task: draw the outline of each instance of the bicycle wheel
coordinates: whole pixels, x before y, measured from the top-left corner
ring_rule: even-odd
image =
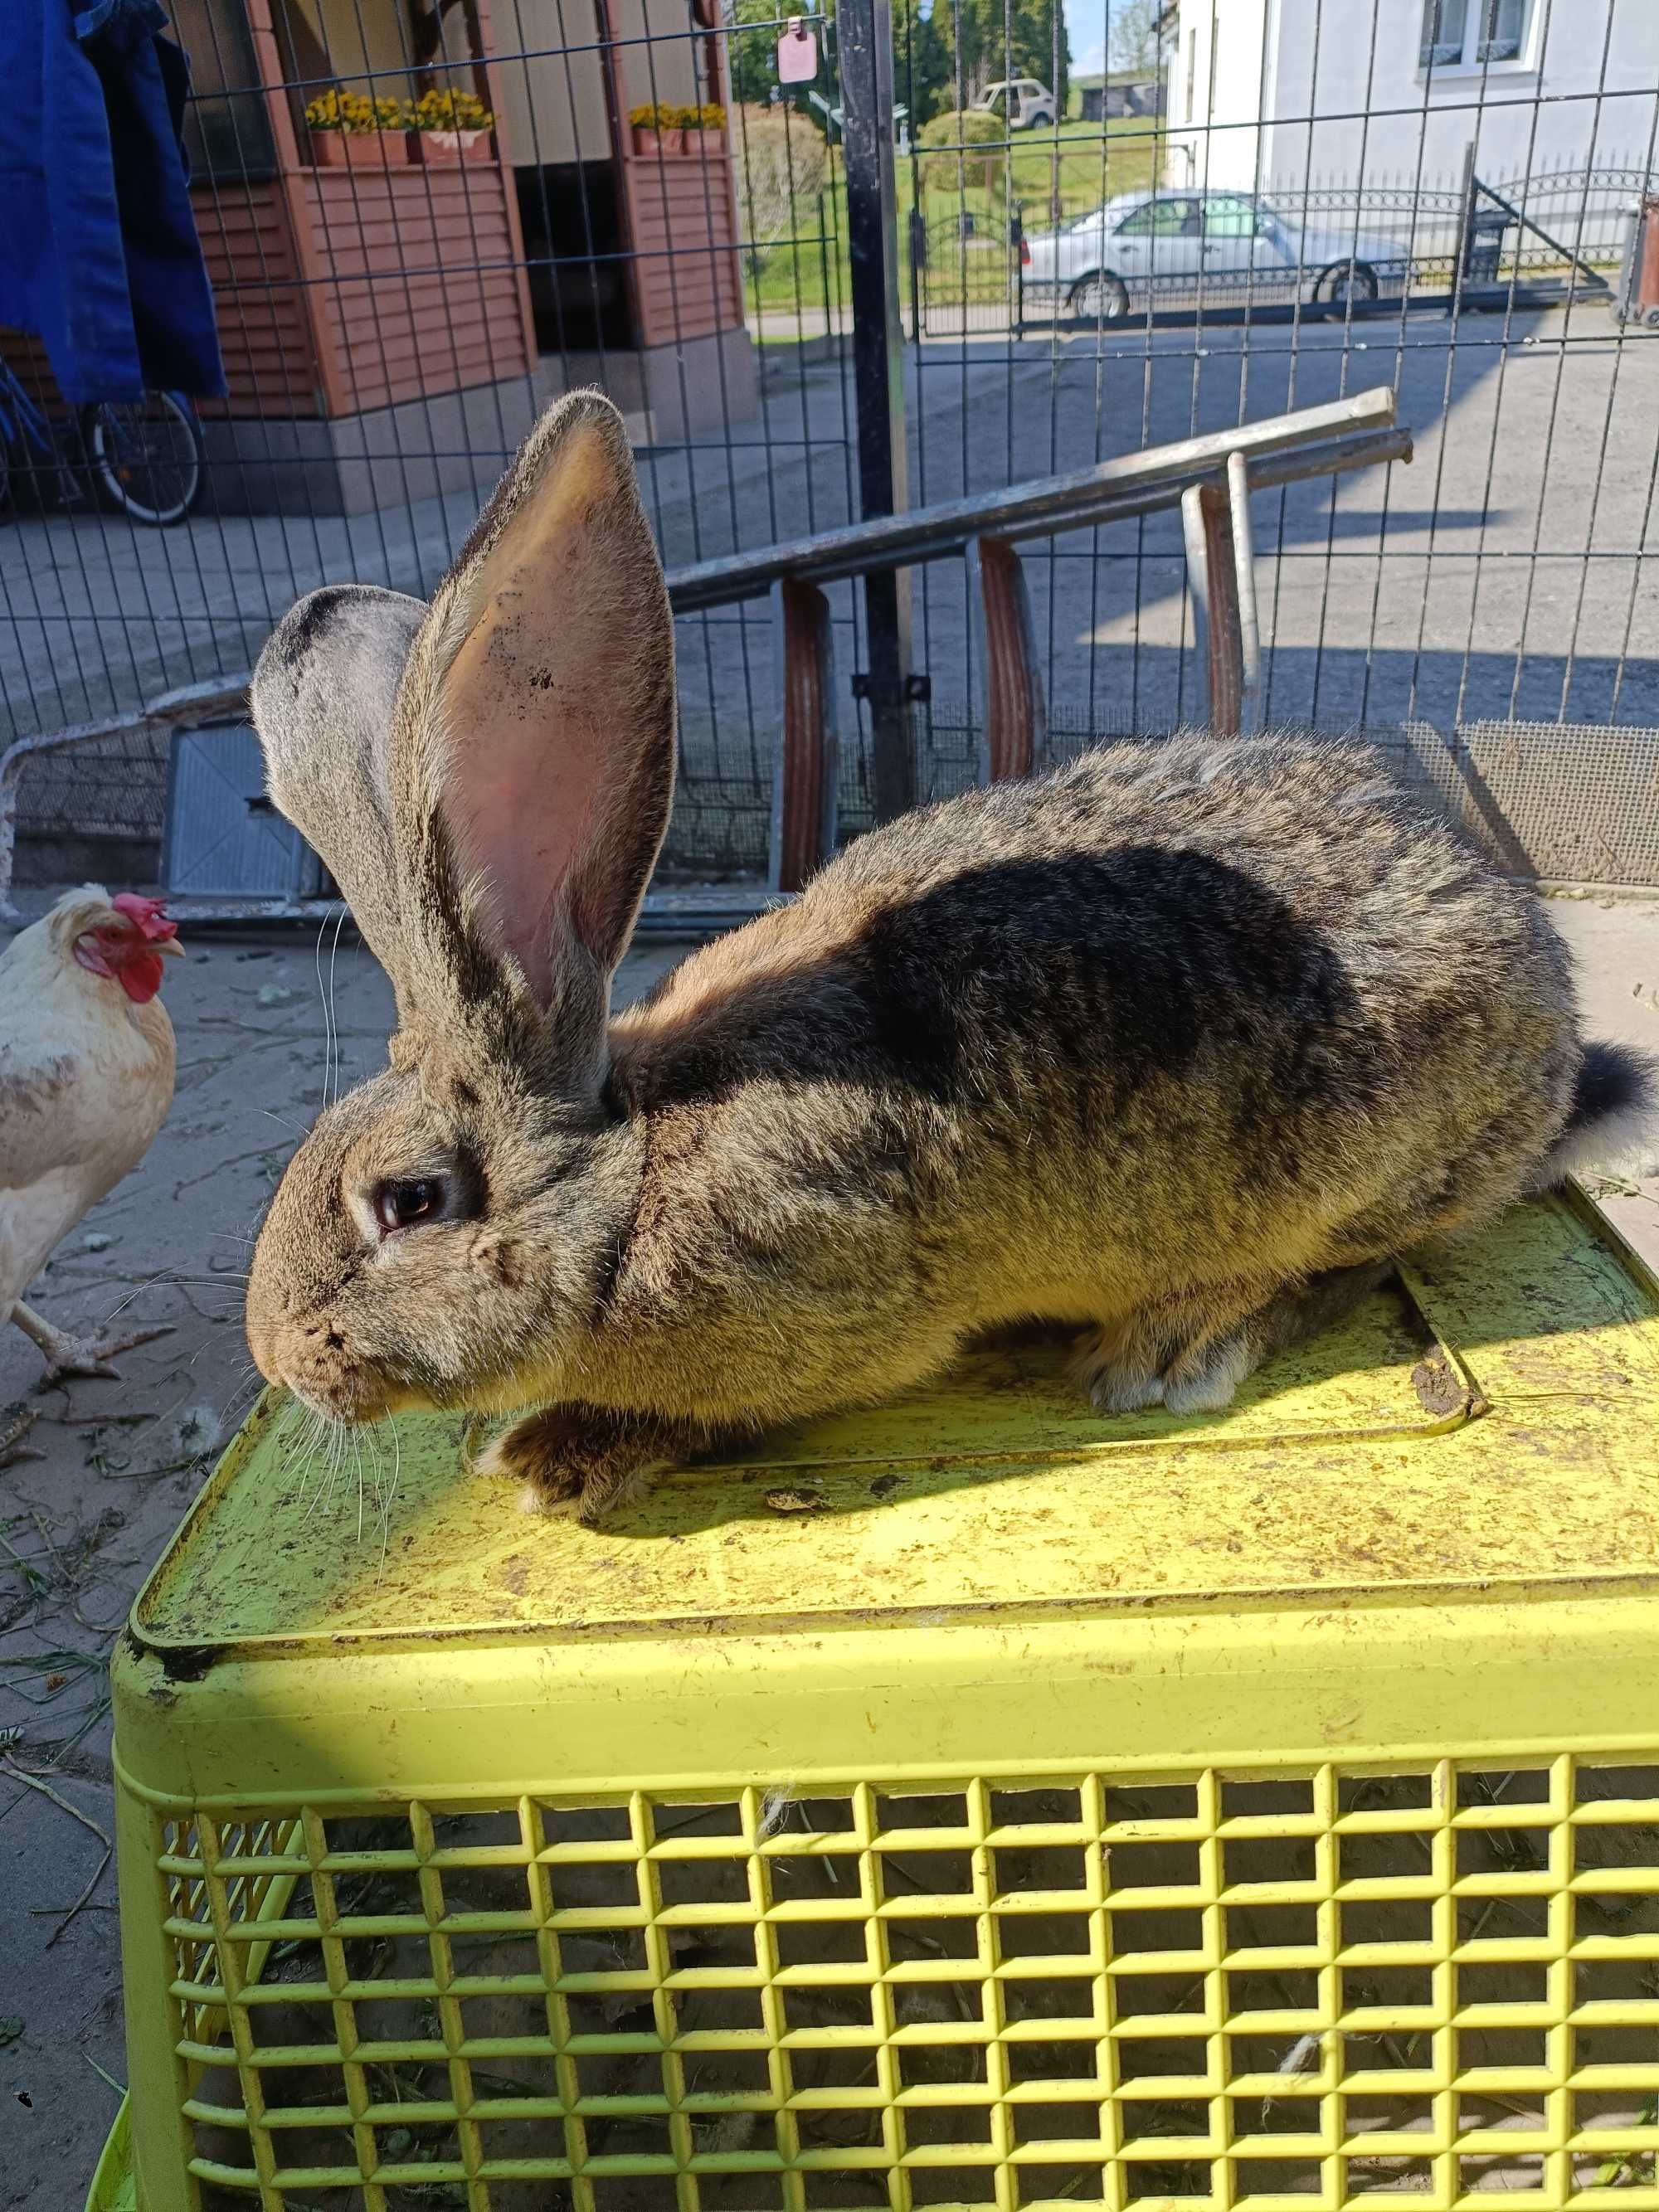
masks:
[[[82,434],[88,468],[99,498],[110,509],[146,526],[168,526],[190,514],[199,495],[203,477],[204,447],[199,425],[187,402],[171,393],[154,392],[137,403],[97,403],[82,410]]]

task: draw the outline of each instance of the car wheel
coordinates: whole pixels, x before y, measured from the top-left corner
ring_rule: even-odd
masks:
[[[1316,289],[1316,297],[1340,308],[1375,301],[1378,295],[1378,282],[1375,272],[1367,264],[1355,262],[1344,264],[1335,264],[1323,272]]]
[[[1067,302],[1071,313],[1081,319],[1098,323],[1113,323],[1123,320],[1127,316],[1129,303],[1127,289],[1120,278],[1108,271],[1095,271],[1085,276],[1073,286]]]

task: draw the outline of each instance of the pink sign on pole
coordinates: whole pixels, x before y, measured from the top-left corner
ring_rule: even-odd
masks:
[[[817,72],[817,41],[815,34],[800,17],[791,17],[779,42],[777,52],[777,72],[780,83],[786,85],[811,82]]]

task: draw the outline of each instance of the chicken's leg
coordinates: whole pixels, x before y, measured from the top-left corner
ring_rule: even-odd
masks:
[[[34,1448],[23,1445],[21,1441],[39,1417],[38,1410],[23,1408],[20,1401],[5,1410],[11,1416],[0,1429],[0,1470],[24,1460],[40,1460],[46,1455]]]
[[[56,1328],[19,1298],[12,1306],[10,1317],[46,1355],[47,1363],[41,1386],[46,1387],[70,1376],[120,1379],[117,1370],[110,1364],[115,1355],[173,1332],[173,1325],[154,1325],[114,1338],[82,1339]]]

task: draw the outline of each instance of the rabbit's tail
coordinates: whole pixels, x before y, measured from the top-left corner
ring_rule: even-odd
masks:
[[[1555,1188],[1570,1175],[1645,1164],[1659,1137],[1659,1059],[1638,1050],[1605,1042],[1587,1045],[1580,1062],[1569,1120],[1562,1137],[1540,1165],[1532,1188],[1541,1190]]]

